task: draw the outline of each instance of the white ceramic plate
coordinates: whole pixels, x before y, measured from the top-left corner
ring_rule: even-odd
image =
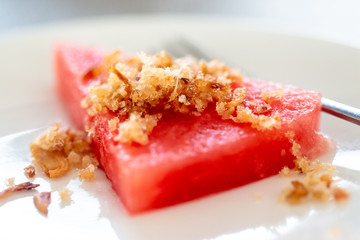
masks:
[[[360,49],[353,48],[323,41],[270,31],[236,21],[195,17],[133,17],[107,18],[47,25],[1,37],[0,42],[0,181],[14,176],[16,184],[27,180],[22,169],[30,163],[28,144],[46,126],[56,121],[67,124],[67,119],[54,92],[52,69],[52,46],[55,41],[64,40],[106,48],[121,48],[131,52],[160,48],[166,42],[180,35],[185,36],[213,55],[245,68],[267,80],[291,84],[319,91],[329,98],[360,107]],[[0,201],[0,239],[172,239],[360,239],[360,233],[360,154],[360,127],[323,114],[322,131],[337,141],[339,147],[334,162],[338,167],[341,185],[351,191],[352,195],[348,203],[342,206],[333,203],[325,204],[309,204],[293,207],[277,203],[277,196],[285,186],[289,185],[290,179],[274,177],[236,189],[175,206],[135,216],[129,216],[111,188],[110,184],[100,170],[96,172],[96,181],[91,183],[80,183],[74,173],[60,179],[50,181],[43,176],[36,177],[34,182],[41,184],[39,191],[53,191],[48,217],[41,216],[33,205],[31,193],[20,193]],[[63,206],[60,202],[58,191],[66,186],[73,191],[72,204]],[[261,194],[262,200],[256,199],[255,194]]]

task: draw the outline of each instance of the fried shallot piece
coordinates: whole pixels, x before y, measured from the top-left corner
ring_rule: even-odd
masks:
[[[8,187],[8,188],[0,192],[0,198],[1,198],[13,192],[28,190],[31,190],[39,186],[40,186],[40,184],[36,184],[29,182],[25,182],[23,183],[22,183]]]
[[[51,192],[43,192],[36,194],[33,198],[34,204],[39,211],[41,213],[47,216],[48,212],[48,207],[51,202]]]

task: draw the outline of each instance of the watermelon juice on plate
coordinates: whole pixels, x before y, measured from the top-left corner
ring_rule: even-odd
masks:
[[[153,56],[142,54],[132,57],[119,52],[109,55],[95,49],[81,47],[69,44],[58,44],[55,49],[55,71],[58,91],[69,112],[72,119],[78,128],[87,129],[92,137],[93,147],[102,167],[124,205],[131,214],[168,206],[239,186],[276,174],[285,166],[293,168],[295,158],[299,156],[314,159],[329,151],[329,143],[326,137],[318,133],[321,103],[321,94],[296,88],[252,79],[245,79],[236,71],[216,61],[206,62],[189,58],[173,59],[164,53]]]

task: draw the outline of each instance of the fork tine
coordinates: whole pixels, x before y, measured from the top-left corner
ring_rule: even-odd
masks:
[[[187,39],[183,37],[179,37],[177,40],[180,45],[187,50],[187,53],[189,53],[196,57],[197,58],[207,60],[211,60],[212,58],[201,49],[197,46],[191,42]]]
[[[170,54],[175,57],[183,57],[186,55],[190,55],[195,57],[199,59],[210,60],[212,59],[207,54],[194,44],[192,43],[187,39],[183,37],[177,37],[175,41],[169,41],[164,44],[165,50]]]
[[[176,56],[177,57],[181,57],[185,55],[190,55],[195,57],[198,59],[202,59],[208,61],[214,58],[209,56],[211,55],[206,54],[202,49],[193,43],[188,39],[182,36],[179,36],[175,41],[167,42],[165,45],[166,50],[172,55]],[[241,67],[237,66],[240,68],[242,74],[247,77],[252,78],[257,78],[257,76],[251,73],[244,68],[240,66]],[[234,65],[233,64],[229,64],[229,61],[226,62],[230,65]]]
[[[186,52],[183,47],[176,42],[168,42],[164,44],[164,47],[165,51],[174,57],[180,58],[178,57],[184,57],[184,55],[189,54],[187,50]]]

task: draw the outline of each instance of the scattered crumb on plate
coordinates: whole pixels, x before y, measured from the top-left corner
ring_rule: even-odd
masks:
[[[32,178],[35,176],[35,167],[32,165],[30,165],[24,168],[24,172],[27,177]]]
[[[286,135],[292,145],[290,151],[294,157],[295,169],[290,169],[285,166],[279,173],[280,176],[290,177],[292,176],[301,175],[304,177],[302,181],[296,180],[291,181],[292,186],[283,190],[278,199],[279,201],[294,205],[306,202],[307,201],[328,202],[330,200],[334,200],[338,203],[343,203],[350,197],[350,193],[346,190],[337,186],[334,177],[336,170],[335,166],[327,163],[322,163],[317,160],[310,160],[302,156],[300,152],[301,147],[294,139],[294,132],[287,132]]]
[[[5,181],[5,185],[9,187],[14,186],[15,178],[13,177],[9,177],[11,178],[7,178]]]
[[[95,166],[93,164],[89,164],[91,165],[87,165],[89,166],[83,169],[80,169],[78,172],[78,176],[80,180],[90,181],[94,180],[94,176]]]
[[[327,202],[332,199],[339,203],[345,202],[350,197],[350,193],[346,190],[337,186],[334,177],[336,171],[335,167],[329,164],[316,161],[311,161],[304,158],[295,160],[296,166],[294,170],[291,170],[285,167],[280,171],[280,175],[285,176],[303,175],[303,180],[295,180],[291,181],[291,187],[287,188],[280,194],[279,199],[281,201],[293,205],[299,204],[308,201]]]
[[[349,199],[350,195],[350,193],[344,189],[339,187],[334,187],[333,191],[333,195],[336,202],[341,203],[342,203]]]
[[[90,165],[94,168],[98,165],[98,161],[92,151],[90,144],[90,139],[84,131],[79,131],[74,129],[60,130],[60,124],[55,124],[50,126],[43,135],[35,139],[30,145],[31,154],[34,160],[33,163],[41,168],[44,173],[50,178],[56,178],[65,175],[72,168],[80,169],[85,169]]]
[[[72,191],[67,188],[64,188],[63,190],[59,192],[60,198],[63,204],[64,203],[70,203],[71,201],[71,196],[73,193]]]

